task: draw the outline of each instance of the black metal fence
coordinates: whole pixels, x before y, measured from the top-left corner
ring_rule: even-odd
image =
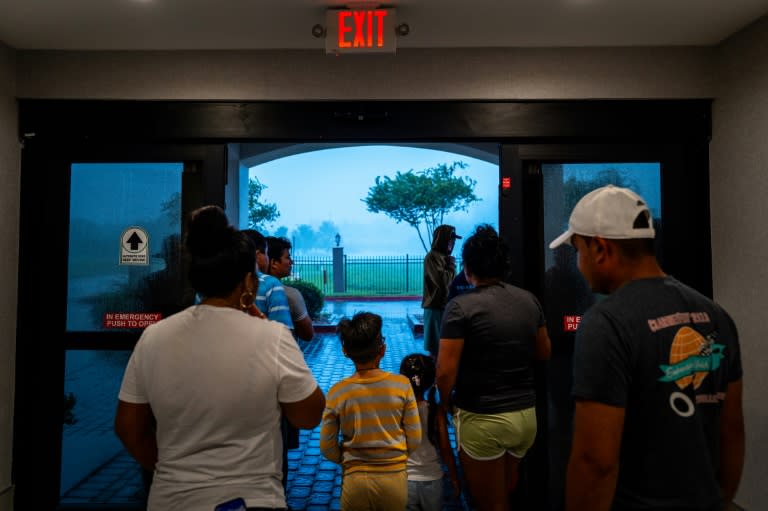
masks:
[[[298,256],[293,258],[293,273],[295,277],[315,284],[327,295],[378,296],[418,296],[422,294],[423,284],[423,255],[383,256],[352,256],[344,255],[341,266],[344,276],[342,290],[334,289],[334,269],[333,258],[328,256],[313,257]]]

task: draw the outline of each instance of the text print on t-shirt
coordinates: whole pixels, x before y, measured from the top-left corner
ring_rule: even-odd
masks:
[[[669,399],[670,408],[681,417],[691,417],[695,411],[695,405],[688,395],[680,391],[692,384],[694,390],[698,389],[708,374],[718,369],[724,356],[723,351],[726,346],[714,342],[716,334],[711,334],[705,337],[689,326],[681,326],[676,332],[670,349],[669,364],[660,364],[659,368],[663,374],[658,381],[667,382],[674,382],[679,390],[672,390]],[[682,325],[711,322],[707,312],[680,312],[673,314],[648,320],[650,331],[656,332],[662,329]],[[714,395],[696,395],[696,403],[715,403],[725,398],[724,393],[719,392]]]

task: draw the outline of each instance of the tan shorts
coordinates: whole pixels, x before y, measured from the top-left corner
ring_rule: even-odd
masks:
[[[454,421],[456,433],[456,442],[459,450],[463,450],[469,457],[478,460],[490,460],[498,458],[507,453],[519,458],[523,457],[533,444],[537,430],[535,407],[521,410],[496,414],[479,414],[456,408],[454,414]]]
[[[341,511],[404,511],[407,501],[408,487],[407,472],[403,470],[395,472],[352,472],[343,476],[340,503]]]

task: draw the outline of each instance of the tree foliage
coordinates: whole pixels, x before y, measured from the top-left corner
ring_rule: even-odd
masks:
[[[319,225],[316,231],[310,224],[299,224],[291,233],[291,240],[294,244],[293,251],[296,254],[306,254],[314,250],[326,251],[333,246],[335,236],[339,229],[332,221],[326,220]]]
[[[335,236],[339,233],[339,229],[332,221],[326,220],[319,225],[317,232],[317,242],[320,247],[325,248],[334,246],[335,242]]]
[[[383,213],[399,223],[404,222],[415,228],[425,251],[429,251],[432,241],[432,233],[437,226],[443,223],[444,215],[450,212],[467,211],[470,204],[480,200],[474,193],[475,180],[468,177],[454,176],[456,169],[464,169],[469,166],[464,162],[459,161],[449,164],[444,163],[419,171],[410,170],[406,172],[397,171],[394,178],[377,176],[374,186],[369,189],[368,194],[363,200],[367,206],[367,210],[374,213]],[[422,225],[426,233],[422,234]]]
[[[256,178],[250,178],[248,184],[248,212],[249,227],[261,231],[266,230],[266,225],[275,221],[280,215],[275,203],[259,202],[262,193],[267,187]]]
[[[305,252],[314,246],[315,240],[315,232],[311,225],[307,224],[299,224],[291,233],[291,238],[294,246],[292,251],[295,253]]]
[[[585,179],[578,177],[569,177],[564,184],[564,210],[569,216],[577,202],[586,194],[597,188],[610,184],[620,187],[636,188],[636,183],[632,180],[627,178],[615,168],[610,167],[601,170],[594,175],[590,174],[589,178]]]
[[[316,319],[322,310],[324,305],[324,294],[316,285],[310,282],[301,280],[285,280],[285,283],[299,290],[305,302],[308,314],[312,319]]]
[[[181,196],[180,192],[175,192],[166,200],[161,202],[161,216],[163,216],[171,227],[176,227],[179,223],[181,215]]]

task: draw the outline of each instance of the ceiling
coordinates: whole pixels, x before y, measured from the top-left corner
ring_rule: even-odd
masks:
[[[397,39],[398,48],[490,47],[701,46],[715,45],[768,12],[768,0],[394,0],[382,5],[396,7],[398,23],[408,23],[411,34]],[[226,50],[249,49],[325,49],[324,41],[312,36],[312,25],[325,23],[325,12],[328,7],[378,4],[324,0],[0,0],[0,41],[15,49],[98,50]]]

